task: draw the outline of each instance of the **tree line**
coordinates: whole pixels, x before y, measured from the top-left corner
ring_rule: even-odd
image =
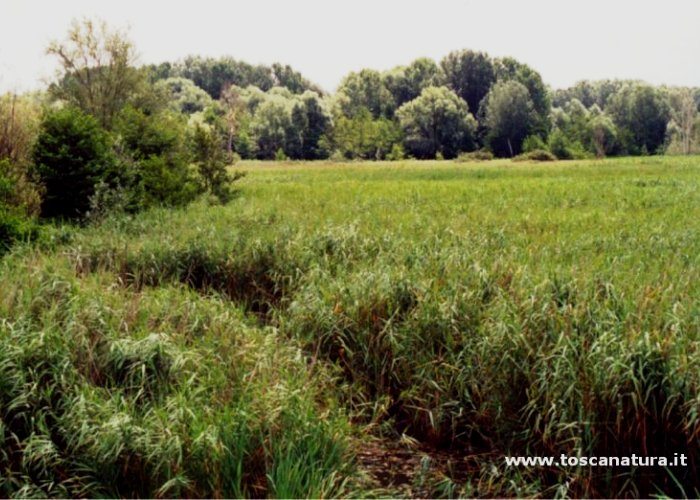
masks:
[[[137,64],[135,47],[124,33],[99,22],[84,20],[73,24],[64,39],[52,43],[46,51],[60,62],[61,71],[45,91],[0,96],[0,253],[13,241],[35,237],[35,217],[80,220],[98,218],[116,209],[133,212],[152,206],[183,205],[203,194],[225,202],[231,195],[232,177],[225,168],[238,159],[346,160],[380,160],[454,158],[460,156],[479,158],[523,156],[566,159],[623,155],[700,153],[700,88],[654,87],[639,81],[583,81],[568,89],[551,90],[536,70],[512,58],[492,58],[486,53],[467,50],[453,51],[438,62],[424,57],[384,72],[366,69],[346,75],[335,93],[326,93],[288,65],[253,65],[230,58],[187,57],[179,61],[145,66]]]

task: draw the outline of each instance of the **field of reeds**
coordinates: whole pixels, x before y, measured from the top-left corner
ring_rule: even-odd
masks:
[[[700,158],[648,157],[644,158],[538,164],[525,162],[446,162],[241,164],[236,168],[247,172],[234,199],[224,206],[202,201],[183,209],[114,217],[86,227],[47,227],[38,242],[17,247],[0,261],[0,496],[301,497],[408,495],[456,496],[699,496],[700,481]],[[576,456],[688,455],[687,468],[508,468],[504,455],[562,455]],[[401,473],[381,470],[397,460],[406,464]]]

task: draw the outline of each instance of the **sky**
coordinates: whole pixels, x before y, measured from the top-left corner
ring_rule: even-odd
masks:
[[[174,61],[192,53],[207,56],[229,55],[254,64],[288,63],[327,91],[333,91],[346,73],[367,67],[382,70],[408,63],[421,56],[438,60],[452,50],[466,48],[488,52],[493,56],[511,56],[534,67],[553,88],[564,88],[582,79],[625,78],[642,79],[654,84],[700,86],[700,0],[527,0],[431,0],[427,1],[401,0],[198,0],[194,1],[128,0],[0,0],[0,92],[40,89],[56,74],[56,62],[44,53],[49,41],[63,38],[73,18],[101,18],[113,27],[127,29],[143,63]]]

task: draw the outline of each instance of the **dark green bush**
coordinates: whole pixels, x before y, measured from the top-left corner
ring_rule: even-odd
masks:
[[[74,219],[83,217],[90,209],[90,199],[93,195],[98,182],[115,176],[115,159],[111,149],[109,136],[99,125],[95,118],[71,107],[47,112],[43,119],[40,131],[33,153],[35,175],[46,191],[41,204],[41,216],[49,218],[61,218]]]
[[[197,187],[190,171],[185,139],[185,125],[183,117],[167,112],[149,114],[133,107],[126,107],[120,114],[117,120],[115,130],[122,148],[120,154],[125,171],[130,171],[127,187],[131,194],[133,209],[157,205],[175,206],[189,203],[197,194]]]

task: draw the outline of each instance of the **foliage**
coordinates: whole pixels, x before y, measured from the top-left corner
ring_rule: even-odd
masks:
[[[195,85],[192,81],[184,78],[174,77],[158,81],[155,85],[156,88],[162,89],[167,93],[170,107],[175,111],[186,114],[190,114],[203,111],[212,101],[211,97],[203,90]]]
[[[469,152],[465,152],[461,153],[457,156],[456,161],[461,162],[487,161],[494,160],[494,155],[489,151],[481,149],[476,151]]]
[[[486,142],[495,155],[500,157],[517,155],[521,152],[523,140],[535,130],[537,118],[527,87],[516,81],[510,80],[496,83],[490,91],[484,102],[484,124],[487,130],[486,135]]]
[[[148,114],[142,110],[128,106],[120,114],[116,122],[115,133],[119,139],[119,153],[122,178],[121,182],[132,194],[132,209],[138,209],[155,205],[182,205],[192,200],[197,192],[189,168],[189,153],[186,148],[185,134],[186,124],[180,115],[166,111],[155,114]]]
[[[512,58],[501,58],[494,61],[494,71],[497,81],[506,81],[513,80],[519,82],[527,88],[534,110],[538,117],[533,127],[533,131],[542,138],[546,138],[550,128],[549,119],[551,104],[548,90],[543,81],[540,74],[525,64],[519,62]]]
[[[466,101],[470,110],[476,111],[496,80],[493,62],[486,53],[467,50],[450,52],[440,63],[447,85],[460,97]]]
[[[397,67],[383,75],[384,84],[391,94],[395,105],[397,109],[405,103],[411,101],[419,96],[424,89],[433,86],[440,86],[442,78],[438,65],[432,60],[428,58],[421,58],[414,61],[407,66]]]
[[[630,85],[625,86],[611,98],[607,109],[618,129],[618,138],[624,151],[630,154],[640,154],[644,152],[651,154],[657,153],[665,141],[666,128],[670,115],[670,108],[660,91],[650,86],[640,84]]]
[[[339,151],[344,158],[351,159],[384,159],[388,156],[396,153],[395,146],[402,143],[402,133],[400,127],[394,122],[385,118],[373,119],[371,112],[366,109],[359,109],[352,118],[341,116],[337,118],[331,132],[327,134],[321,143],[326,149]]]
[[[114,173],[115,160],[111,150],[109,137],[101,128],[95,118],[73,107],[68,107],[47,112],[43,118],[33,153],[33,172],[44,190],[44,195],[41,206],[42,217],[75,219],[84,216],[89,209],[90,197],[94,194],[96,184],[101,180],[108,180]]]
[[[103,127],[109,128],[115,116],[128,101],[141,85],[143,74],[134,67],[135,59],[135,48],[122,32],[110,30],[104,22],[97,23],[85,18],[81,23],[75,20],[64,42],[53,41],[46,52],[59,58],[63,72],[61,80],[50,89],[54,96],[67,101],[87,114],[93,115]]]
[[[467,103],[446,87],[428,87],[422,91],[419,97],[403,105],[396,113],[405,136],[405,147],[410,154],[418,158],[435,158],[436,154],[440,153],[446,158],[454,158],[459,152],[474,149],[474,137],[476,130],[476,121],[468,111]]]
[[[540,162],[545,161],[556,161],[557,157],[549,151],[544,149],[534,149],[525,152],[519,155],[513,157],[513,161],[536,161]]]
[[[390,118],[395,110],[396,104],[391,93],[387,88],[384,80],[379,72],[367,68],[358,72],[354,72],[345,77],[339,86],[336,97],[337,103],[344,117],[353,118],[367,110],[371,113],[372,118],[376,119],[381,117]]]
[[[230,183],[240,178],[240,174],[236,176],[229,175],[227,169],[228,162],[222,145],[222,141],[214,129],[200,124],[196,124],[191,134],[192,149],[194,161],[197,168],[203,191],[210,193],[215,196],[223,203],[228,202],[232,196]]]
[[[276,86],[281,86],[287,88],[295,94],[300,94],[307,90],[319,91],[319,89],[300,74],[287,65],[274,64],[270,67],[262,65],[255,66],[229,57],[213,58],[207,58],[196,56],[189,56],[175,63],[164,63],[151,67],[151,71],[157,79],[173,77],[182,77],[193,81],[196,86],[204,90],[214,99],[219,99],[223,91],[232,85],[244,88],[251,85],[266,91]]]

